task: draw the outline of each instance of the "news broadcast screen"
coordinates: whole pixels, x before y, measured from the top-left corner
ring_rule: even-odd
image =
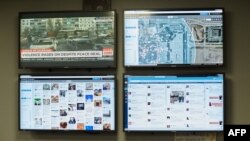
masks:
[[[19,12],[19,67],[22,68],[100,68],[115,67],[116,34],[115,33],[115,11],[97,11],[93,12],[75,11],[63,12]]]
[[[24,75],[20,75],[19,92],[19,130],[46,130],[89,131],[115,131],[115,79],[114,75],[92,76],[44,76]]]
[[[166,67],[189,66],[219,66],[223,65],[223,9],[217,8],[219,9],[203,9],[165,10],[124,10],[124,65],[127,67]]]
[[[215,75],[140,75],[124,75],[124,130],[127,131],[224,131],[224,89],[223,91],[224,84],[224,74],[217,74]]]

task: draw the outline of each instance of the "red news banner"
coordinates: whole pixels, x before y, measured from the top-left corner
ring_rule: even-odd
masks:
[[[113,56],[113,49],[111,48],[103,48],[103,50],[101,51],[54,51],[51,49],[34,49],[24,50],[26,49],[21,50],[21,58],[60,58],[71,57],[69,58],[76,57],[95,57],[93,58],[106,57]]]

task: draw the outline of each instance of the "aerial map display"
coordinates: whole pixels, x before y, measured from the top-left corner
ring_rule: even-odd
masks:
[[[125,28],[124,26],[125,33],[124,37],[125,59],[125,66],[152,66],[174,64],[178,65],[182,64],[199,65],[203,64],[214,65],[223,64],[223,18],[221,9],[217,10],[202,10],[198,11],[194,10],[186,11],[125,11]]]

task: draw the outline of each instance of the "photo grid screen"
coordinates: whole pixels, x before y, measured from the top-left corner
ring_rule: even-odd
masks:
[[[124,130],[127,131],[224,131],[224,118],[223,85],[224,77],[223,73],[218,75],[182,76],[183,75],[155,76],[147,76],[125,75],[124,80]]]
[[[98,131],[110,131],[115,130],[115,79],[113,75],[101,76],[42,76],[20,75],[20,92],[19,99],[20,103],[19,107],[20,113],[20,130],[75,130]]]
[[[213,9],[211,10],[200,10],[164,11],[150,10],[152,11],[140,10],[124,10],[124,38],[125,66],[129,67],[132,66],[157,66],[180,65],[223,65],[223,9]]]
[[[114,63],[115,47],[115,15],[114,11],[109,11],[105,12],[78,12],[38,13],[20,13],[20,26],[20,36],[19,40],[20,52],[20,67],[56,67],[60,68],[65,67],[79,68],[98,67],[112,67],[116,64]]]

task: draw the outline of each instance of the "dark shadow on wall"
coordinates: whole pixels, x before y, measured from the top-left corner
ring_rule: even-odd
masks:
[[[233,39],[232,30],[232,21],[233,19],[231,11],[229,11],[230,9],[225,8],[224,15],[224,29],[223,34],[224,34],[223,38],[224,42],[224,66],[227,73],[231,74],[233,70],[232,70],[234,66],[233,61],[234,57],[233,54],[232,45],[234,41]]]
[[[224,90],[224,107],[225,105],[224,112],[224,120],[225,120],[224,124],[233,124],[234,118],[233,120],[234,116],[232,115],[234,115],[233,111],[235,111],[231,108],[235,107],[233,100],[234,98],[234,94],[232,93],[234,90],[233,85],[234,85],[232,80],[228,78],[227,77],[226,75]]]

